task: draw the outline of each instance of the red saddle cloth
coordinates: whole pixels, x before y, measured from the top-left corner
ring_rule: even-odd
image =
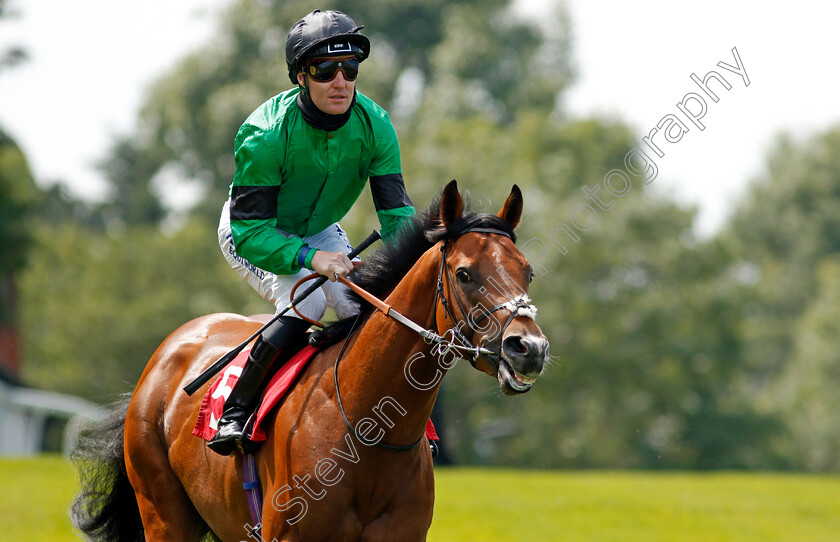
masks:
[[[224,404],[240,375],[250,353],[249,349],[243,351],[227,365],[222,373],[210,387],[203,398],[199,413],[192,434],[206,440],[210,440],[218,430],[218,422],[222,415]],[[265,419],[286,394],[296,379],[317,351],[317,347],[307,345],[280,368],[271,379],[263,395],[256,413],[250,440],[254,442],[266,441],[266,435],[263,423]],[[429,440],[439,440],[432,422],[428,420],[425,432]]]

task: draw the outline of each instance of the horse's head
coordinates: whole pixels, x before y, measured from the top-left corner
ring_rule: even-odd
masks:
[[[443,227],[453,234],[442,246],[443,255],[439,283],[443,296],[438,308],[438,324],[453,329],[453,335],[494,352],[479,356],[473,363],[475,367],[498,379],[501,390],[508,396],[527,392],[541,373],[549,357],[547,339],[535,321],[536,309],[530,302],[528,291],[533,274],[531,265],[515,245],[513,231],[520,221],[523,205],[521,190],[515,185],[498,215],[464,217],[464,201],[453,180],[444,189],[440,203],[440,220]]]

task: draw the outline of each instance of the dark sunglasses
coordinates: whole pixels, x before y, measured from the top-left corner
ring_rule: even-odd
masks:
[[[360,61],[352,59],[338,61],[326,59],[328,60],[317,60],[308,65],[307,70],[308,75],[314,80],[320,82],[328,82],[333,80],[340,69],[343,72],[345,80],[354,81],[358,75]]]

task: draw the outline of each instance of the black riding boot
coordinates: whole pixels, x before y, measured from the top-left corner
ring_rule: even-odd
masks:
[[[234,451],[242,437],[243,430],[248,417],[253,400],[265,376],[273,362],[277,361],[277,369],[305,344],[305,332],[310,325],[299,318],[281,317],[258,337],[240,376],[225,403],[223,414],[219,421],[219,430],[207,446],[212,450],[222,455],[228,455]]]

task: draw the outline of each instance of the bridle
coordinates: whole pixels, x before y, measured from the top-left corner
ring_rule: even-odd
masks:
[[[512,299],[497,304],[481,313],[480,317],[472,322],[455,288],[451,273],[446,265],[447,245],[450,239],[441,243],[442,258],[438,274],[433,310],[433,330],[428,330],[394,310],[388,305],[365,290],[342,277],[337,278],[380,311],[421,335],[428,344],[435,344],[435,352],[439,354],[450,349],[460,352],[466,352],[469,357],[465,357],[474,368],[479,355],[496,356],[497,369],[501,359],[501,349],[504,332],[516,316],[523,315],[534,317],[536,309],[525,294],[521,294]],[[447,340],[436,332],[437,326],[437,308],[439,299],[445,314],[454,324],[455,320],[444,291],[444,269],[450,291],[473,337],[479,332],[476,328],[477,324],[499,310],[508,309],[511,313],[500,330],[498,354],[480,346],[474,346],[471,340],[465,336],[459,325],[450,328],[454,336],[460,344]],[[344,341],[334,364],[334,382],[337,402],[341,416],[349,432],[362,442],[366,443],[365,439],[361,438],[348,419],[342,403],[339,389],[338,368],[339,362],[358,322],[358,314],[350,332]],[[408,451],[419,445],[425,435],[421,435],[414,443],[407,445],[390,445],[378,441],[372,444],[378,447],[395,451]],[[499,229],[474,227],[462,232],[458,237],[467,233],[499,234],[514,240],[509,233]]]
[[[436,309],[439,298],[444,311],[445,316],[454,323],[456,321],[444,293],[444,270],[449,285],[449,289],[453,296],[464,321],[474,337],[479,331],[477,327],[479,323],[501,309],[508,309],[510,314],[499,332],[499,346],[497,354],[491,351],[483,352],[476,348],[471,349],[470,356],[466,358],[475,369],[478,355],[484,354],[496,357],[497,368],[501,360],[501,344],[504,333],[515,317],[521,315],[533,315],[537,310],[530,302],[528,296],[523,293],[512,299],[498,303],[492,307],[481,312],[478,318],[472,319],[464,307],[458,294],[450,271],[446,264],[448,241],[444,241],[441,246],[442,257],[438,276],[434,305]],[[495,234],[504,236],[514,241],[513,237],[507,232],[498,229],[477,227],[466,230],[463,234],[475,232],[476,233]],[[455,325],[452,329],[455,337],[464,345],[473,344],[471,340],[464,335],[460,325]],[[437,328],[436,315],[436,310],[434,327]]]

